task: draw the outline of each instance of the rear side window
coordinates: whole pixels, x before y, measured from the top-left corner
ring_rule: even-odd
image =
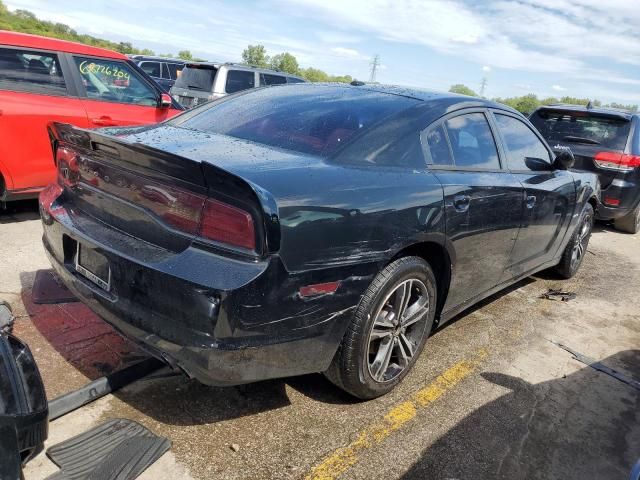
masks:
[[[165,64],[168,68],[170,76],[171,79],[176,80],[180,74],[184,66],[180,64],[170,63]]]
[[[161,66],[160,62],[155,62],[145,61],[140,63],[141,68],[147,75],[158,78],[162,78],[161,70]]]
[[[212,92],[213,86],[217,71],[217,68],[212,66],[207,65],[205,66],[194,66],[184,67],[181,72],[177,77],[175,84],[177,88],[206,92]]]
[[[508,151],[507,160],[509,168],[513,170],[540,170],[540,159],[550,168],[550,160],[549,153],[541,141],[526,124],[521,121],[509,116],[500,114],[495,114],[497,124],[506,145]]]
[[[75,64],[82,78],[88,98],[96,100],[147,106],[157,106],[158,94],[127,62],[115,60],[78,57],[74,57]]]
[[[183,120],[178,117],[173,122],[180,127],[226,135],[266,145],[314,155],[329,156],[361,135],[373,126],[382,124],[385,119],[416,104],[414,99],[364,90],[347,90],[343,87],[325,88],[319,89],[309,85],[300,85],[283,88],[254,90],[250,93],[210,104],[198,113]],[[369,161],[362,152],[362,161]]]
[[[287,77],[287,83],[291,84],[298,83],[305,83],[304,80],[294,77]]]
[[[451,154],[445,132],[444,127],[441,125],[429,131],[426,136],[426,141],[429,151],[432,165],[453,165]]]
[[[10,49],[0,48],[0,89],[23,92],[52,95],[67,95],[67,91],[57,54],[16,49]]]
[[[476,168],[499,169],[500,165],[496,145],[486,118],[483,113],[471,113],[458,116],[447,120],[445,124],[454,159],[455,165],[462,168]]]
[[[530,120],[548,142],[561,142],[578,143],[590,145],[599,145],[611,150],[624,150],[627,142],[630,128],[630,121],[624,118],[599,115],[593,113],[578,111],[574,112],[541,110],[536,112],[531,116]]]
[[[229,70],[227,73],[226,87],[225,91],[230,94],[233,93],[252,88],[255,86],[255,76],[254,72],[250,71],[234,70]]]
[[[266,86],[273,85],[286,84],[287,82],[286,77],[280,75],[266,74],[260,74],[260,86]]]

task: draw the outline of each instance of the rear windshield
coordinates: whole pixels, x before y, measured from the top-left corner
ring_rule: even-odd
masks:
[[[541,110],[533,114],[530,120],[533,124],[550,143],[554,141],[599,145],[614,150],[623,150],[627,142],[630,126],[630,121],[622,118],[595,115],[588,112],[545,111]]]
[[[179,75],[175,83],[175,87],[179,88],[196,90],[200,91],[211,92],[217,70],[215,67],[207,66],[206,67],[186,66]]]
[[[256,90],[246,94],[213,103],[183,120],[179,118],[174,120],[175,124],[185,128],[226,135],[276,147],[309,154],[329,156],[348,143],[355,137],[389,116],[416,104],[418,100],[366,90],[351,89],[343,87],[321,87],[305,84],[274,87]]]

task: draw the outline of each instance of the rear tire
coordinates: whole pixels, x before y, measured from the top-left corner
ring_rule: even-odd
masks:
[[[564,251],[559,264],[557,265],[556,270],[561,277],[568,279],[574,276],[580,268],[586,254],[594,222],[594,211],[591,204],[587,204],[581,216],[575,231]]]
[[[411,256],[401,258],[391,263],[376,276],[362,298],[329,369],[324,375],[336,386],[361,399],[372,399],[388,393],[408,374],[421,352],[433,325],[437,298],[435,277],[429,264],[419,257]]]
[[[614,220],[614,225],[616,229],[628,233],[635,234],[640,231],[640,204],[638,207],[627,215],[623,217]]]

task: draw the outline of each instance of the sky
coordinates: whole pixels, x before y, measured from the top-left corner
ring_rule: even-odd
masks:
[[[216,61],[240,61],[243,49],[250,44],[263,44],[270,55],[286,51],[296,56],[301,67],[313,66],[334,74],[349,74],[361,80],[369,80],[372,58],[379,54],[380,64],[375,79],[382,83],[405,85],[445,91],[453,84],[462,83],[480,92],[482,79],[486,78],[485,97],[505,97],[533,93],[541,97],[569,95],[627,104],[640,104],[640,4],[639,0],[529,0],[507,1],[459,0],[282,0],[262,1],[120,0],[79,2],[75,0],[4,0],[11,10],[18,8],[30,10],[40,18],[65,23],[80,32],[115,41],[127,41],[139,48],[149,48],[158,53],[175,53],[186,48],[196,56]]]

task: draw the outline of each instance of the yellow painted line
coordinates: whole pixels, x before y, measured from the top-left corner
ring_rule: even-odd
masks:
[[[399,404],[391,409],[379,420],[370,425],[358,434],[357,438],[347,446],[337,450],[326,458],[319,464],[312,468],[311,472],[304,478],[308,480],[335,480],[350,468],[358,462],[360,453],[381,443],[393,433],[415,418],[418,411],[427,407],[453,388],[464,379],[473,373],[489,353],[484,349],[480,349],[471,360],[463,360],[455,364],[440,375],[431,383],[413,394],[410,399]]]

